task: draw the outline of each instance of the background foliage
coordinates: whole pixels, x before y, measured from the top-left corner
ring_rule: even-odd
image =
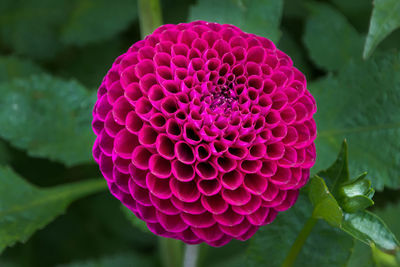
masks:
[[[106,190],[106,186],[91,158],[91,146],[94,139],[90,125],[92,108],[97,87],[115,58],[146,33],[152,10],[143,8],[134,0],[1,0],[0,7],[0,251],[0,266],[177,266],[172,262],[165,261],[169,249],[180,251],[181,244],[172,245],[159,240],[134,220]],[[280,215],[272,225],[262,228],[249,242],[234,241],[222,248],[201,247],[199,266],[280,266],[310,215],[324,219],[316,221],[295,262],[299,266],[397,266],[395,258],[382,253],[372,242],[372,249],[339,229],[351,227],[351,216],[347,214],[349,202],[343,202],[321,170],[330,166],[335,160],[344,138],[348,140],[350,177],[355,177],[366,170],[376,191],[374,198],[375,205],[370,209],[382,218],[395,235],[400,236],[400,29],[400,2],[396,0],[362,0],[357,1],[339,0],[218,0],[162,0],[162,23],[177,23],[199,19],[234,24],[246,31],[264,36],[276,42],[279,48],[290,55],[298,68],[306,74],[310,89],[317,100],[318,110],[316,117],[318,129],[317,147],[318,159],[313,171],[326,180],[315,178],[303,193],[295,207]],[[320,203],[340,212],[337,216],[327,218],[323,212],[316,210]],[[367,205],[371,204],[366,196],[360,196]],[[314,208],[307,199],[306,192],[310,195]],[[319,187],[326,191],[326,195],[320,195]],[[348,224],[341,224],[342,215]]]

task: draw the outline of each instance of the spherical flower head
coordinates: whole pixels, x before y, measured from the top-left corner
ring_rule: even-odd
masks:
[[[165,237],[179,239],[189,244],[207,243],[212,246],[221,246],[233,239],[246,240],[252,236],[260,226],[272,223],[278,212],[286,210],[295,203],[300,189],[309,180],[309,171],[315,161],[316,155],[314,141],[316,134],[316,126],[312,117],[316,110],[316,103],[307,89],[305,76],[294,67],[291,59],[266,38],[243,32],[235,26],[197,21],[195,22],[161,26],[143,40],[136,42],[123,54],[117,58],[105,77],[98,91],[98,98],[93,111],[93,128],[97,137],[93,150],[93,156],[109,186],[110,192],[144,222],[153,233]]]

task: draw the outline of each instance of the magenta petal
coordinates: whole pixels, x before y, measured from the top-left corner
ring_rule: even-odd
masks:
[[[224,232],[226,235],[236,238],[242,235],[248,231],[251,226],[251,225],[246,218],[241,223],[233,226],[218,225],[222,232]]]
[[[189,227],[181,218],[179,214],[177,215],[168,215],[163,213],[157,210],[156,214],[159,221],[162,226],[168,231],[174,233],[182,232],[183,231]]]
[[[206,242],[210,242],[215,241],[219,239],[224,235],[223,233],[215,223],[213,226],[206,228],[201,228],[191,227],[192,230],[194,234],[198,236],[200,238],[206,241]]]
[[[215,224],[216,222],[213,217],[212,214],[206,211],[206,212],[197,215],[195,214],[185,213],[181,213],[181,217],[184,222],[191,226],[199,228],[204,228],[209,227]]]
[[[151,173],[147,173],[146,179],[146,183],[147,187],[152,194],[158,198],[163,199],[168,199],[171,197],[172,193],[171,189],[169,185],[169,180],[167,179],[161,179],[153,174]]]
[[[250,201],[251,197],[251,195],[247,190],[242,187],[238,187],[238,188],[234,190],[230,190],[224,189],[222,191],[222,196],[226,202],[232,205],[239,205],[237,206],[243,205]]]
[[[174,196],[180,200],[186,202],[193,202],[200,198],[200,193],[195,182],[194,181],[182,182],[176,179],[170,179],[170,184],[171,190]]]

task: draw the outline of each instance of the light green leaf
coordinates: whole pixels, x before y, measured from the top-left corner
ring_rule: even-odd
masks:
[[[128,219],[133,226],[137,228],[146,233],[151,233],[151,232],[148,228],[145,222],[136,217],[136,216],[133,212],[123,205],[121,203],[121,209],[126,218]]]
[[[312,60],[320,67],[329,71],[334,71],[338,70],[353,58],[361,58],[362,45],[363,41],[361,36],[340,12],[326,4],[320,3],[315,3],[308,5],[311,15],[307,18],[303,40]]]
[[[394,235],[380,218],[374,214],[370,212],[366,211],[362,211],[357,213],[352,214],[348,213],[344,215],[344,219],[342,225],[342,229],[350,234],[359,240],[369,245],[372,243],[376,244],[380,249],[386,252],[394,252],[400,249],[399,243]]]
[[[64,163],[68,166],[91,162],[91,147],[95,138],[91,129],[92,111],[94,100],[94,94],[88,92],[85,88],[75,81],[65,81],[46,75],[42,75],[23,79],[14,80],[0,85],[0,105],[5,112],[0,112],[0,124],[8,127],[0,127],[0,136],[8,141],[13,145],[21,149],[26,149],[31,156],[43,157]]]
[[[39,188],[25,181],[11,169],[7,167],[0,167],[0,253],[5,247],[14,245],[17,242],[24,242],[36,231],[41,229],[49,223],[56,217],[64,212],[68,205],[75,200],[96,192],[101,191],[107,188],[106,184],[103,179],[95,179],[47,188]]]
[[[43,70],[38,66],[32,62],[28,60],[10,56],[0,56],[0,82],[11,81],[12,79],[29,76],[33,74],[38,74],[43,73]]]
[[[369,31],[367,37],[364,48],[363,57],[368,58],[372,53],[379,43],[392,32],[396,29],[400,27],[400,1],[396,0],[374,0],[374,6],[370,23]]]
[[[65,20],[70,6],[68,0],[60,0],[56,1],[50,0],[37,0],[33,1],[15,0],[1,0],[0,15],[0,37],[2,42],[19,55],[27,55],[34,58],[41,59],[48,59],[52,57],[63,47],[58,38],[58,31],[62,24]]]
[[[357,178],[353,181],[350,181],[346,183],[341,185],[339,191],[339,202],[344,211],[349,213],[353,213],[361,211],[374,204],[374,202],[372,199],[375,191],[371,186],[371,181],[365,178],[367,173],[363,173]]]
[[[339,227],[341,225],[343,213],[336,200],[329,191],[323,179],[317,175],[310,179],[309,185],[309,189],[308,193],[312,204],[313,204],[314,208],[312,216],[315,218],[323,219],[333,226]]]
[[[384,186],[391,188],[400,188],[400,170],[398,166],[400,159],[400,145],[398,141],[400,137],[400,114],[399,110],[400,102],[400,52],[385,52],[363,63],[351,63],[340,70],[338,75],[330,76],[308,85],[318,104],[318,111],[315,116],[318,129],[318,137],[316,141],[318,158],[314,170],[325,168],[333,161],[343,139],[346,138],[349,144],[350,169],[352,170],[351,176],[368,170],[373,186],[378,190],[382,190]],[[336,191],[332,190],[333,195]]]
[[[247,32],[263,36],[275,42],[279,41],[280,34],[279,27],[281,19],[283,6],[283,0],[222,0],[218,1],[208,0],[203,0],[191,7],[189,15],[189,21],[202,20],[221,23],[232,24]]]
[[[381,267],[399,267],[400,263],[396,261],[396,255],[389,254],[385,253],[379,249],[374,245],[373,244],[371,248],[372,252],[372,256],[376,266]]]
[[[136,266],[141,267],[139,266],[148,267],[155,266],[156,260],[155,262],[154,257],[146,257],[142,255],[132,252],[124,253],[110,256],[106,256],[96,259],[91,259],[78,262],[73,262],[68,264],[56,265],[59,267],[129,267]]]
[[[350,198],[346,198],[342,201],[341,206],[345,212],[352,213],[353,213],[364,210],[374,204],[374,201],[367,197],[362,195],[358,195]]]
[[[255,235],[250,240],[250,245],[247,251],[247,266],[252,266],[256,267],[260,266],[281,266],[291,247],[307,219],[311,216],[312,210],[311,205],[305,196],[301,194],[295,205],[287,211],[278,215],[277,219],[269,225],[261,227]],[[345,265],[349,258],[353,245],[353,239],[338,229],[330,226],[322,220],[318,220],[311,233],[301,249],[301,251],[296,260],[295,266],[338,266]]]
[[[66,44],[73,44],[81,46],[86,44],[104,40],[112,37],[128,27],[130,23],[137,18],[137,1],[133,0],[115,0],[111,2],[106,0],[75,0],[73,3],[73,8],[66,23],[61,30],[61,40]]]

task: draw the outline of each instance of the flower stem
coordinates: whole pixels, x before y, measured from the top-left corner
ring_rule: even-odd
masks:
[[[199,245],[185,245],[185,250],[183,263],[183,267],[196,267],[198,259],[199,251]]]
[[[143,38],[151,33],[158,27],[162,25],[162,16],[160,0],[138,0],[138,10],[140,25],[141,34],[142,38]]]
[[[182,267],[182,250],[183,246],[181,241],[169,238],[158,237],[159,243],[159,249],[160,257],[162,262],[161,263],[163,267]]]
[[[290,250],[287,256],[282,265],[282,267],[288,267],[293,266],[294,263],[306,240],[311,232],[317,221],[317,219],[310,217],[307,221],[297,237]]]

